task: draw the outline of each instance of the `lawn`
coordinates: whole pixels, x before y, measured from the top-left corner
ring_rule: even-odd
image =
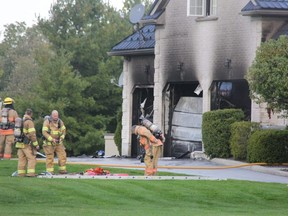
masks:
[[[288,207],[287,203],[288,197],[288,187],[286,184],[270,183],[259,183],[255,182],[230,180],[224,181],[198,180],[115,180],[77,179],[60,179],[26,178],[11,177],[11,173],[15,172],[17,165],[17,161],[12,160],[10,161],[0,161],[0,215],[6,216],[41,215],[53,215],[58,216],[67,215],[71,216],[76,215],[121,215],[156,215],[179,215],[230,215],[234,216],[241,215],[266,216],[287,215]],[[130,175],[143,175],[143,170],[130,170],[103,168],[113,173],[127,173]],[[92,167],[88,165],[68,165],[68,170],[75,172],[80,172]],[[45,169],[43,163],[37,163],[37,170],[38,173]],[[168,173],[159,173],[159,175],[165,175]]]

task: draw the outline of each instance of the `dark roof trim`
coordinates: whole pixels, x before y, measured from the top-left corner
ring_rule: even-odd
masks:
[[[157,4],[160,0],[155,0],[150,9],[148,12],[148,14],[152,14],[151,13]]]
[[[108,55],[111,56],[128,56],[139,55],[137,56],[142,55],[151,55],[153,54],[154,56],[154,48],[150,49],[134,50],[126,50],[116,51],[112,51],[108,52]]]
[[[158,19],[162,14],[165,10],[165,8],[162,9],[156,12],[152,15],[148,15],[142,18],[142,20],[143,20]]]
[[[170,0],[155,0],[150,9],[147,15],[145,17],[144,16],[140,22],[142,24],[150,23],[151,24],[155,24],[157,23],[157,19],[163,14],[166,8],[166,7]]]
[[[263,16],[267,15],[265,16],[288,16],[288,9],[287,11],[271,10],[255,10],[251,11],[246,11],[239,13],[242,14],[244,16],[259,16],[259,15]]]

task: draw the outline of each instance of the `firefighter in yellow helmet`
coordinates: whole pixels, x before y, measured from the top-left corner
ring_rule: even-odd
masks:
[[[50,117],[45,120],[44,121],[42,129],[42,133],[45,139],[43,143],[43,148],[46,155],[46,171],[52,174],[54,174],[54,153],[56,152],[58,158],[59,172],[61,174],[66,174],[67,172],[66,167],[66,163],[67,159],[65,149],[63,142],[65,138],[66,132],[66,128],[63,122],[59,117],[58,111],[57,110],[53,110]]]
[[[156,174],[157,173],[158,159],[160,153],[158,150],[156,155],[155,156],[157,147],[162,146],[163,146],[163,142],[159,139],[156,138],[151,132],[151,131],[144,126],[137,125],[133,125],[132,128],[132,133],[136,135],[139,135],[139,141],[141,146],[144,147],[145,151],[144,164],[145,162],[145,171],[144,175],[147,176],[151,176]]]
[[[0,158],[9,159],[11,158],[12,150],[12,146],[14,142],[14,132],[15,120],[18,116],[18,113],[15,111],[14,106],[14,101],[11,97],[6,97],[3,102],[4,106],[5,107],[1,110],[0,117]]]
[[[23,118],[23,120],[19,118],[16,119],[15,131],[14,132],[15,138],[15,142],[16,142],[15,146],[18,150],[17,149],[18,161],[18,176],[21,177],[25,176],[32,177],[36,176],[35,172],[36,162],[37,164],[36,157],[37,150],[41,149],[40,148],[36,137],[36,132],[33,120],[32,119],[33,112],[32,109],[27,109]],[[23,130],[18,132],[19,128]],[[27,176],[26,173],[26,168],[27,170]]]

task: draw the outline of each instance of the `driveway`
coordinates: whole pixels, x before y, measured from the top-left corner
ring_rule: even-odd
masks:
[[[278,167],[248,166],[244,165],[248,165],[237,161],[231,160],[220,159],[204,160],[182,159],[164,158],[159,158],[159,171],[165,171],[190,175],[213,178],[221,180],[222,179],[229,179],[242,180],[262,182],[281,183],[288,184],[288,172],[282,170],[287,170],[288,167]],[[144,169],[144,163],[142,163],[138,160],[134,158],[102,158],[80,157],[68,157],[68,163],[72,163],[91,164],[91,166],[114,167]],[[238,167],[243,165],[246,167]]]

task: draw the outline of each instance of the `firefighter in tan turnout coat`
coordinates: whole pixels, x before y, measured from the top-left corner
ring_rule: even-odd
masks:
[[[157,173],[158,159],[160,154],[160,150],[158,149],[162,149],[163,143],[161,140],[156,138],[145,126],[133,125],[132,128],[132,133],[136,135],[139,135],[139,139],[140,145],[144,147],[145,151],[144,164],[145,162],[145,171],[144,175],[147,176],[151,176],[156,174]]]
[[[56,153],[58,158],[59,172],[61,174],[65,174],[67,173],[66,166],[66,161],[67,159],[65,149],[63,142],[65,138],[66,132],[66,128],[63,122],[59,117],[58,111],[54,110],[53,110],[51,114],[51,116],[44,121],[42,129],[42,133],[44,137],[43,148],[46,155],[46,171],[50,173],[54,174],[54,153]]]
[[[18,176],[22,177],[26,175],[26,176],[32,177],[36,176],[35,172],[36,162],[37,164],[36,157],[37,150],[41,149],[40,148],[36,137],[36,132],[34,124],[32,117],[33,113],[31,109],[27,109],[23,118],[23,134],[18,134],[21,136],[17,137],[17,125],[18,125],[17,121],[20,121],[20,124],[22,123],[22,119],[18,118],[16,119],[15,132],[14,131],[15,139],[16,143],[15,146],[18,150],[17,149],[18,161]],[[27,168],[27,176],[26,174],[26,166]],[[20,125],[18,126],[21,127]]]
[[[8,97],[6,98],[5,98],[3,102],[4,106],[0,113],[0,159],[4,158],[5,159],[9,159],[11,158],[12,150],[12,146],[14,142],[14,132],[15,120],[18,116],[18,114],[14,109],[14,101],[12,98]]]

